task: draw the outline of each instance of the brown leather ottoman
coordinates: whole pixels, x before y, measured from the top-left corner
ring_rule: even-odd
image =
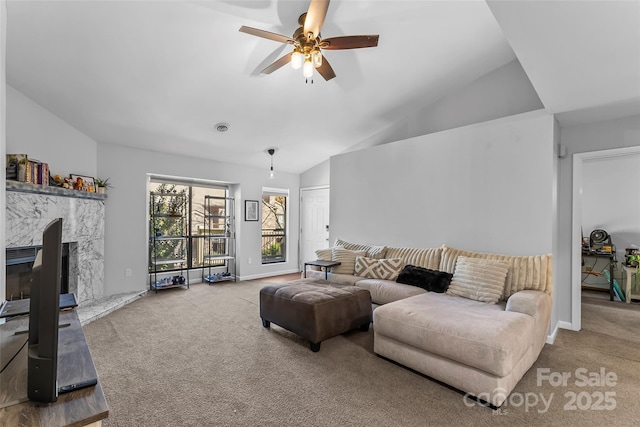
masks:
[[[321,341],[335,336],[356,328],[367,331],[372,319],[371,297],[369,291],[352,286],[332,284],[325,280],[309,279],[301,279],[295,281],[263,287],[260,291],[260,314],[264,328],[269,328],[272,322],[292,332],[309,341],[311,350],[315,352],[319,351]]]

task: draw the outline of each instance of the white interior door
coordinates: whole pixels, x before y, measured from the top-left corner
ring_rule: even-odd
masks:
[[[301,258],[300,267],[306,261],[316,260],[315,250],[329,247],[329,204],[330,188],[326,188],[304,189],[301,192]]]

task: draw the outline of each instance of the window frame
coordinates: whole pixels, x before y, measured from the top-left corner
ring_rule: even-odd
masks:
[[[260,221],[261,225],[260,230],[261,242],[260,246],[261,250],[261,266],[286,263],[289,257],[289,227],[290,195],[288,189],[263,188],[261,196]],[[284,223],[284,227],[282,231],[282,235],[278,234],[265,235],[265,230],[274,231],[277,229],[265,229],[264,206],[264,200],[265,196],[280,196],[285,198],[284,209],[284,213],[273,215],[283,215]],[[280,255],[270,256],[265,257],[265,250],[269,249],[265,247],[265,238],[274,237],[276,238],[281,237],[284,242],[278,242],[272,243],[285,247],[281,251]]]
[[[209,266],[204,264],[204,260],[199,260],[198,265],[194,265],[193,255],[194,251],[193,248],[199,239],[204,239],[205,235],[199,235],[193,234],[194,226],[196,222],[193,217],[194,213],[193,208],[193,188],[196,187],[202,189],[223,190],[225,198],[230,198],[231,188],[230,184],[218,183],[195,182],[187,180],[173,179],[150,175],[149,177],[148,196],[152,191],[152,186],[161,184],[181,186],[187,187],[186,191],[188,196],[186,218],[186,241],[187,263],[186,267],[158,270],[158,272],[174,272],[186,269],[191,270],[195,270],[203,268],[208,268]],[[211,268],[224,267],[228,266],[228,260],[222,260],[220,264],[211,266]],[[151,213],[147,212],[148,222],[147,226],[150,230]],[[153,273],[150,262],[148,262],[148,274]],[[149,203],[147,203],[148,209],[149,207]]]

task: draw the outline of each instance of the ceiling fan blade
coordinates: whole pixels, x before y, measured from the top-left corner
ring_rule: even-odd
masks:
[[[323,39],[321,47],[326,50],[331,50],[350,49],[372,47],[376,47],[378,44],[379,35],[356,35],[354,36],[342,36]]]
[[[321,76],[327,81],[332,79],[337,76],[329,63],[323,55],[322,59],[322,63],[320,67],[316,68],[316,69]]]
[[[263,74],[269,74],[275,71],[285,65],[291,61],[291,53],[287,53],[286,55],[280,58],[268,66],[263,70],[262,71]]]
[[[293,44],[294,40],[289,37],[282,35],[250,27],[243,26],[238,30],[241,32],[260,37],[279,42],[284,43]]]
[[[329,5],[329,0],[311,0],[306,16],[304,24],[304,34],[307,35],[312,32],[314,40],[319,35],[326,16]]]

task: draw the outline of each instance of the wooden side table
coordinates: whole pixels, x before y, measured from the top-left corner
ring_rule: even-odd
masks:
[[[633,267],[622,264],[623,268],[626,273],[626,282],[625,291],[626,299],[626,303],[630,303],[631,301],[632,276],[633,275],[638,273],[638,267]]]
[[[304,278],[306,278],[307,266],[311,265],[312,266],[317,266],[325,269],[325,280],[329,279],[328,278],[328,271],[333,267],[341,264],[340,262],[334,261],[330,261],[317,260],[313,261],[305,262],[304,267]]]

